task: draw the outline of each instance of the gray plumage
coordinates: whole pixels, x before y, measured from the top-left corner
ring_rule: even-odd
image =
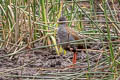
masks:
[[[67,32],[66,27],[66,23],[64,22],[60,22],[62,23],[59,23],[57,34],[58,35],[58,39],[60,43],[67,42],[75,40],[72,36],[72,35]],[[70,43],[68,43],[61,46],[65,49],[69,48],[68,47],[68,46],[73,47],[74,47],[74,45],[70,45]],[[63,18],[65,17],[62,17],[58,20],[60,21],[64,21],[67,20]]]

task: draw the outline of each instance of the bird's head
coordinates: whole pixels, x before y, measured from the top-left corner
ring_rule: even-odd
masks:
[[[66,19],[63,15],[62,17],[59,18],[59,24],[65,24],[66,22],[65,23]]]

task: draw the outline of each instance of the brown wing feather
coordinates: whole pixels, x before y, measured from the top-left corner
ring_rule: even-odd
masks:
[[[69,28],[70,27],[66,27],[67,32],[74,37],[75,40],[79,40],[80,39],[78,35],[74,30]]]

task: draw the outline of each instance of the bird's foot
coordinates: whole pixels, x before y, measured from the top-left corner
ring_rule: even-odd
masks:
[[[67,66],[67,68],[76,68],[76,65],[74,64]]]

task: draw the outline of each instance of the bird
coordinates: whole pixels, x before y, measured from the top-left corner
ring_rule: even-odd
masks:
[[[69,27],[68,26],[66,22],[66,17],[65,16],[61,16],[59,19],[58,26],[57,34],[59,42],[62,43],[76,40],[80,40],[80,37],[79,36],[74,30]],[[81,47],[83,46],[74,44],[67,43],[65,44],[63,44],[62,47],[63,49],[71,51],[75,54],[73,54],[73,59],[72,60],[73,64],[76,64],[77,54],[77,48],[81,48],[79,47],[83,48]]]

